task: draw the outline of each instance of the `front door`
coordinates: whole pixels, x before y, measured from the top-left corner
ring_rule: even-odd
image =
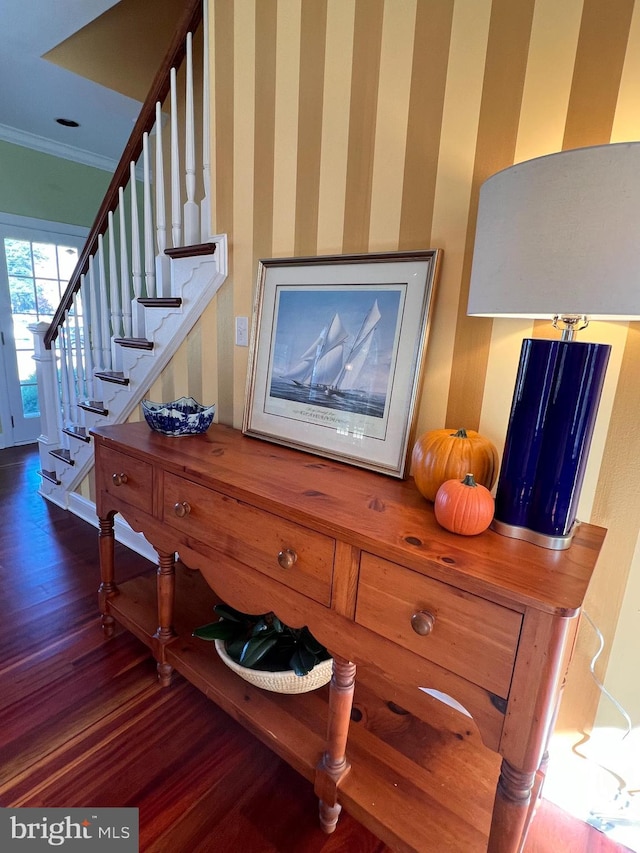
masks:
[[[50,322],[74,268],[87,230],[41,221],[0,215],[0,350],[1,354],[0,377],[0,448],[35,442],[40,434],[40,419],[33,337],[27,326],[41,321]]]

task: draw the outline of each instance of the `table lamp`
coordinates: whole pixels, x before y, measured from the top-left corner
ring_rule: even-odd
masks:
[[[481,187],[467,314],[476,316],[548,319],[563,333],[556,339],[527,339],[523,342],[496,495],[493,528],[501,534],[558,550],[568,548],[577,525],[576,513],[611,346],[575,340],[577,332],[587,326],[589,319],[614,320],[640,319],[640,141],[568,150],[519,163],[490,177]]]

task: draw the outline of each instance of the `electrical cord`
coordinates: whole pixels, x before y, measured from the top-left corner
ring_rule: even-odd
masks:
[[[625,720],[627,728],[626,732],[622,737],[622,741],[629,735],[633,728],[630,716],[621,704],[607,689],[595,674],[595,666],[604,648],[604,638],[602,633],[596,624],[591,618],[587,612],[583,610],[583,615],[587,620],[596,634],[599,642],[599,648],[591,660],[590,665],[590,672],[596,684],[601,692],[614,706]]]
[[[616,827],[633,827],[638,825],[637,818],[631,812],[634,792],[629,791],[623,780],[610,770],[600,765],[605,770],[619,780],[618,790],[613,799],[612,808],[605,810],[591,809],[587,822],[605,833],[612,831]],[[622,742],[631,732],[633,727],[631,719],[626,710],[604,685],[595,673],[595,666],[605,646],[603,634],[588,613],[583,610],[583,614],[598,638],[599,646],[590,663],[590,673],[602,694],[609,700],[624,719],[626,724],[626,730],[621,738]]]

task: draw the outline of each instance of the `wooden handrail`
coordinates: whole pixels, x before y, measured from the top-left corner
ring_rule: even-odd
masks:
[[[184,12],[177,26],[166,54],[156,74],[151,87],[116,169],[63,296],[44,339],[44,345],[49,350],[56,337],[81,283],[81,276],[87,272],[90,258],[96,252],[99,235],[104,234],[106,230],[109,212],[114,211],[118,204],[119,189],[128,183],[131,161],[136,162],[142,151],[143,134],[150,131],[155,123],[155,106],[158,101],[163,102],[168,94],[170,86],[170,75],[171,69],[180,65],[185,55],[187,34],[196,30],[202,19],[202,3],[208,0],[184,0]]]

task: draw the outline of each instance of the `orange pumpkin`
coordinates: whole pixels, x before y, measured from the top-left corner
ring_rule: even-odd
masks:
[[[462,429],[456,430],[439,429],[426,432],[416,440],[412,453],[412,472],[416,486],[423,496],[433,502],[440,485],[450,479],[460,479],[468,472],[472,473],[477,483],[491,490],[497,477],[498,465],[498,453],[492,442],[475,431]]]
[[[443,528],[452,532],[463,535],[476,535],[487,529],[493,518],[494,512],[494,500],[487,487],[477,484],[472,474],[468,472],[462,480],[453,479],[446,481],[438,490],[434,504],[434,511],[436,519]]]

